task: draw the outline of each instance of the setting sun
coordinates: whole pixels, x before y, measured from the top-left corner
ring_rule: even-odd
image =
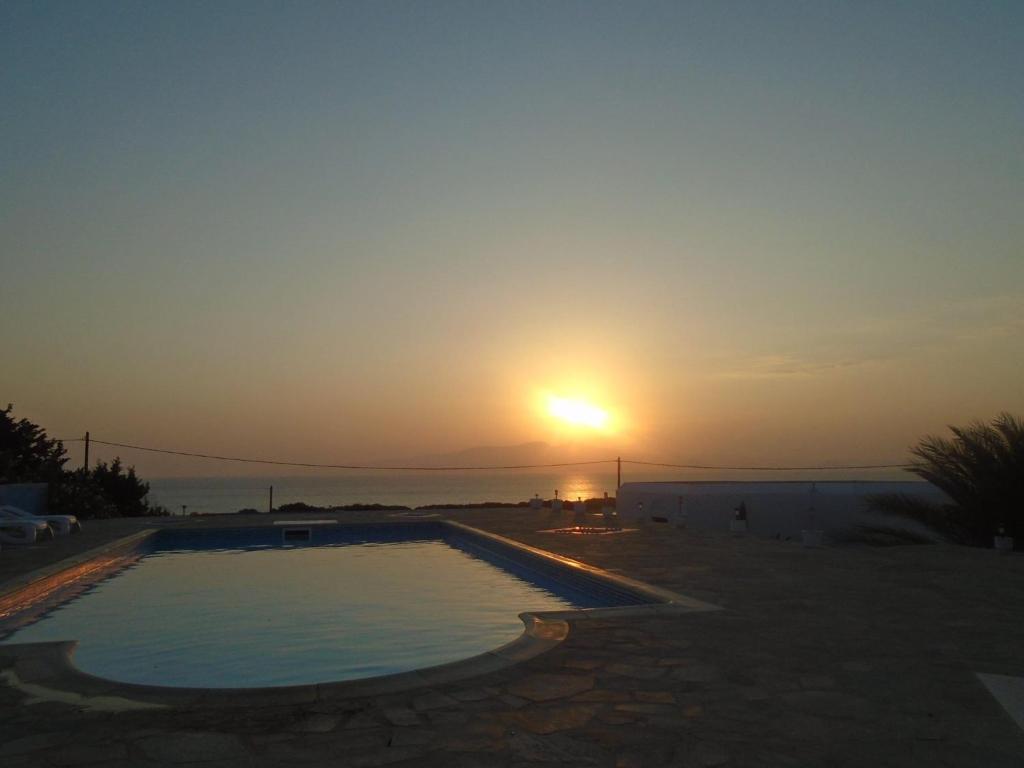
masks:
[[[595,429],[604,429],[608,427],[609,416],[606,411],[582,400],[566,398],[555,396],[549,396],[547,407],[549,415],[569,424],[589,427]]]

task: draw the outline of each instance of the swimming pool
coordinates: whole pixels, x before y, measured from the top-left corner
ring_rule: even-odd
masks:
[[[524,631],[518,614],[647,604],[651,599],[593,574],[457,526],[418,522],[362,525],[285,525],[216,530],[164,530],[151,537],[130,564],[73,596],[54,600],[48,610],[3,638],[4,645],[78,640],[73,662],[81,671],[114,681],[157,686],[231,688],[286,686],[377,677],[466,659],[516,640]]]

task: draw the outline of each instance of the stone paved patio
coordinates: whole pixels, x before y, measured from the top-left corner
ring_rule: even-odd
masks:
[[[202,708],[107,712],[54,703],[35,703],[19,690],[0,683],[0,764],[4,766],[312,766],[664,766],[1024,766],[1024,734],[976,678],[975,672],[1024,676],[1024,557],[942,546],[885,548],[833,547],[811,550],[786,542],[731,538],[727,533],[686,531],[658,527],[619,536],[586,537],[536,533],[564,522],[547,512],[482,510],[452,512],[449,517],[722,606],[728,610],[687,615],[577,622],[562,645],[521,665],[458,683],[368,699],[319,700],[296,705],[222,709]],[[22,555],[22,570],[33,565],[32,555]],[[369,514],[346,514],[345,519],[371,519]],[[238,518],[239,525],[267,522]]]

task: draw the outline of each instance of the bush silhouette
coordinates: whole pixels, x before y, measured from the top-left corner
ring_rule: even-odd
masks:
[[[73,514],[83,518],[96,518],[168,514],[162,507],[150,505],[147,500],[149,485],[138,478],[133,467],[124,467],[119,457],[108,463],[100,462],[92,469],[66,470],[67,454],[61,441],[49,438],[43,428],[23,418],[16,420],[12,414],[13,406],[9,404],[5,409],[0,409],[0,483],[48,483],[47,507],[52,514]]]
[[[945,504],[936,504],[902,494],[879,495],[868,500],[872,509],[919,521],[954,542],[991,547],[993,536],[1001,530],[1019,542],[1024,538],[1024,420],[1004,412],[988,424],[976,422],[964,427],[950,427],[952,438],[927,436],[911,449],[914,460],[909,470],[941,489],[952,500]]]

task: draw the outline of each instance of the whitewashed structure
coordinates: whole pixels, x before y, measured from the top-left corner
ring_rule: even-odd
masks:
[[[928,530],[912,521],[867,511],[866,499],[871,495],[901,493],[921,497],[940,503],[949,500],[939,489],[929,483],[917,481],[876,481],[676,482],[626,482],[619,490],[616,504],[618,515],[623,524],[644,524],[662,522],[680,526],[728,531],[737,507],[744,504],[747,516],[747,529],[752,535],[800,539],[802,530],[821,530],[832,533],[861,524],[879,524],[929,535]]]
[[[29,513],[41,515],[47,513],[47,501],[48,483],[18,483],[16,484],[0,484],[0,505],[9,505],[17,507]]]

